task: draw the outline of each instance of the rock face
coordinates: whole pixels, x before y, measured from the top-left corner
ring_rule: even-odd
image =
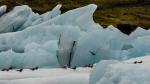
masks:
[[[109,25],[113,25],[117,27],[118,24],[129,25],[133,26],[133,28],[136,28],[136,26],[140,26],[145,28],[149,28],[150,26],[150,0],[93,0],[80,0],[76,1],[64,0],[43,0],[39,1],[35,0],[15,0],[15,3],[14,0],[1,0],[0,3],[0,5],[4,5],[4,4],[8,5],[8,10],[12,9],[13,7],[17,5],[26,4],[30,6],[34,11],[39,13],[43,13],[51,9],[59,3],[64,5],[63,6],[62,9],[61,7],[62,12],[68,11],[68,10],[83,6],[92,3],[94,3],[98,5],[98,8],[95,14],[94,13],[94,18],[96,22],[100,23],[101,25],[105,27]],[[37,4],[34,4],[35,3]]]

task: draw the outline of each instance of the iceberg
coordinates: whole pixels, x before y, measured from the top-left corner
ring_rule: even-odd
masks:
[[[100,62],[96,64],[96,65],[91,72],[90,77],[89,84],[95,84],[100,80],[102,79],[100,78],[103,78],[106,72],[106,70],[107,72],[109,68],[112,64],[116,64],[120,62],[113,60],[104,60]]]
[[[11,49],[7,51],[3,52],[0,53],[0,68],[7,68],[12,67],[17,69],[20,68],[25,68],[29,69],[34,67],[45,68],[56,68],[60,67],[60,66],[57,59],[56,54],[57,49],[58,51],[57,41],[53,40],[54,41],[48,41],[42,45],[40,45],[36,43],[31,43],[25,46],[25,50],[24,53],[17,53],[15,52]]]
[[[59,9],[63,6],[59,4],[60,5],[57,5],[54,9],[53,7],[52,11],[47,12],[39,16],[41,17],[43,22],[51,19],[61,14],[61,10]]]
[[[38,26],[38,25],[31,28],[28,28],[22,31],[15,32],[11,33],[1,34],[0,37],[0,50],[3,51],[7,51],[5,50],[11,49],[15,51],[16,52],[24,52],[24,49],[27,44],[34,42],[40,44],[42,44],[50,40],[58,40],[59,37],[61,33],[68,29],[72,27],[73,28],[75,27],[69,26],[65,26],[53,25],[49,26],[51,25],[47,25],[43,26],[42,24],[43,28],[40,27],[42,26]]]
[[[122,60],[124,59],[126,55],[124,57],[121,55],[125,53],[123,52],[125,51],[121,50],[123,46],[126,42],[126,35],[122,34],[118,29],[114,28],[113,29],[107,28],[109,29],[96,29],[89,32],[87,32],[81,33],[81,35],[79,39],[77,41],[76,45],[76,49],[74,53],[72,63],[71,62],[72,66],[72,67],[79,66],[85,66],[87,65],[96,63],[100,61],[101,60],[109,60],[111,59]],[[119,34],[119,38],[118,36]]]
[[[111,25],[105,29],[98,24],[94,22],[93,18],[93,14],[97,7],[95,4],[91,4],[84,7],[79,8],[68,11],[62,14],[60,10],[61,5],[57,5],[52,11],[47,12],[43,14],[34,13],[31,8],[25,5],[16,7],[11,11],[1,16],[0,21],[0,26],[1,24],[0,31],[0,59],[3,63],[0,64],[0,68],[3,68],[13,66],[17,68],[21,67],[22,68],[29,68],[37,66],[42,67],[62,67],[67,66],[71,68],[77,67],[81,67],[93,64],[103,60],[117,60],[121,61],[136,57],[147,55],[150,55],[149,44],[149,40],[150,36],[149,34],[149,30],[145,30],[139,27],[133,32],[129,35],[125,35],[119,30]],[[6,8],[2,6],[0,9],[3,10]],[[4,60],[9,60],[6,62],[2,61]],[[34,58],[38,58],[35,61]]]
[[[131,40],[133,41],[129,43],[134,47],[129,51],[128,57],[132,58],[130,57],[134,58],[132,57],[137,57],[141,56],[150,55],[149,51],[150,52],[149,46],[150,48],[150,43],[149,45],[150,40],[150,36],[144,36],[140,37],[136,37],[138,38]]]
[[[121,62],[115,61],[108,60],[110,61],[101,61],[100,63],[96,64],[96,65],[92,71],[90,77],[90,83],[88,84],[149,84],[150,80],[149,79],[150,71],[149,64],[150,56],[145,56],[143,57],[132,59],[125,61]],[[139,63],[135,64],[134,62],[136,61],[141,63]],[[143,63],[139,62],[142,61]]]
[[[100,26],[94,22],[93,18],[93,14],[95,11],[97,7],[96,5],[92,4],[89,5],[84,7],[83,7],[68,11],[69,12],[65,12],[65,13],[58,16],[47,22],[50,24],[61,25],[68,25],[77,26],[79,27],[81,31],[86,31],[96,29],[102,27]]]
[[[22,26],[21,26],[15,31],[20,31],[24,30],[24,29],[29,27],[35,24],[32,24],[37,21],[40,17],[41,16],[37,13],[31,12],[27,18],[27,19]]]
[[[4,5],[0,7],[0,17],[5,14],[7,10],[7,6],[5,5]]]
[[[40,18],[43,17],[49,17],[53,16],[53,18],[45,19],[45,21],[41,22],[38,24],[31,25],[30,23],[32,23],[32,19],[34,19],[34,21],[38,20],[39,16],[38,14],[33,13],[31,9],[27,6],[21,6],[15,7],[13,11],[10,12],[1,18],[0,19],[0,20],[5,19],[7,15],[9,19],[15,18],[13,17],[16,16],[23,18],[23,20],[22,22],[17,19],[12,19],[15,21],[17,20],[22,23],[15,23],[21,26],[16,27],[19,29],[17,30],[15,27],[16,32],[6,33],[4,33],[4,31],[7,32],[11,32],[8,30],[14,29],[14,27],[10,26],[10,29],[8,26],[3,32],[3,33],[4,34],[0,34],[0,51],[5,54],[10,53],[10,55],[13,54],[18,54],[15,56],[21,57],[27,57],[23,55],[26,55],[28,53],[33,53],[37,52],[46,53],[45,50],[41,49],[40,51],[31,50],[30,52],[26,52],[26,46],[32,43],[38,44],[41,45],[51,40],[59,40],[60,37],[60,42],[61,43],[56,45],[59,46],[58,53],[64,53],[56,57],[57,54],[56,53],[51,56],[56,56],[54,57],[58,58],[60,65],[65,65],[65,62],[64,64],[60,61],[65,59],[68,65],[68,61],[71,65],[71,63],[69,59],[71,59],[67,57],[70,56],[70,52],[75,52],[75,49],[70,50],[72,47],[72,42],[77,41],[80,36],[81,33],[85,33],[85,31],[89,31],[97,29],[101,27],[94,22],[92,16],[94,12],[96,9],[96,5],[92,4],[81,8],[74,9],[63,14],[59,15],[60,13],[59,8],[60,10],[61,5],[56,6],[51,12],[46,13],[40,16]],[[33,60],[28,58],[30,58],[31,57],[27,55],[28,56],[26,60]],[[28,63],[24,63],[23,67],[26,67],[26,64]],[[21,17],[22,15],[22,14],[26,17]],[[27,66],[31,65],[32,67],[32,64],[28,64]],[[8,22],[8,20],[7,20],[3,22]],[[18,64],[23,64],[22,62]],[[19,58],[22,59],[26,59],[24,58]],[[16,65],[17,67],[20,65]],[[32,62],[27,62],[29,63],[31,63]],[[19,30],[20,28],[20,31],[17,31]],[[66,57],[66,58],[64,57],[65,55]],[[83,16],[82,18],[80,17]],[[11,49],[11,54],[10,52]],[[2,57],[4,56],[3,54]],[[44,59],[47,57],[43,58]]]
[[[30,14],[31,12],[31,8],[27,7],[29,6],[23,5],[25,6],[19,6],[15,7],[12,11],[6,14],[0,18],[0,25],[1,25],[0,29],[0,33],[13,32],[15,31],[23,25],[27,19],[27,18]]]
[[[34,25],[37,25],[41,23],[51,19],[61,14],[60,7],[61,9],[61,5],[57,5],[53,10],[44,14],[40,15],[38,13],[34,13],[31,9],[31,8],[25,5],[21,6],[19,6],[15,7],[12,11],[8,13],[4,16],[3,15],[0,19],[1,22],[0,23],[1,26],[0,29],[0,33],[4,33],[11,32],[20,31],[24,30],[24,29]],[[4,13],[6,12],[6,6],[2,6],[0,9],[1,13],[0,11],[0,16]]]
[[[136,30],[131,33],[129,37],[132,39],[139,37],[145,36],[149,36],[150,34],[150,30],[147,30],[140,27],[139,26]]]
[[[60,7],[61,9],[61,5],[57,5],[53,10],[52,8],[52,11],[47,12],[41,15],[40,15],[37,13],[31,12],[33,13],[29,15],[31,16],[29,16],[27,22],[26,20],[26,24],[25,22],[24,24],[20,29],[19,27],[19,31],[20,31],[31,26],[37,25],[49,20],[61,14]]]

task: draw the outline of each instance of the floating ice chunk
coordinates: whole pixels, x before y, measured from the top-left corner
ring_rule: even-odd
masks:
[[[111,63],[111,61],[107,61],[105,62],[101,62],[98,64],[97,65],[94,69],[91,74],[90,83],[91,84],[149,84],[150,80],[149,79],[150,71],[149,64],[144,63],[144,62],[140,64],[138,63],[139,64],[134,64],[134,62],[124,62],[120,63],[114,62]]]
[[[96,82],[97,82],[104,76],[106,71],[107,71],[111,64],[115,64],[120,62],[116,61],[110,60],[108,61],[101,61],[100,63],[96,64],[96,65],[91,72],[90,76],[90,80],[89,84],[96,84]]]
[[[54,8],[53,9],[53,10],[49,12],[47,12],[41,15],[42,20],[45,21],[49,20],[61,14],[60,7],[61,9],[62,5],[58,5]]]
[[[0,16],[1,16],[6,13],[7,9],[7,7],[8,6],[4,5],[0,7]]]
[[[123,33],[118,29],[112,25],[109,26],[105,29],[108,30],[109,30],[118,34],[119,35],[123,36],[127,38],[127,35]]]
[[[12,49],[16,52],[24,52],[24,47],[28,44],[34,42],[40,44],[44,43],[50,40],[58,40],[60,35],[62,34],[60,33],[63,33],[66,29],[73,28],[75,29],[79,27],[68,26],[66,25],[63,26],[55,25],[37,25],[26,29],[22,31],[10,33],[2,34],[0,36],[0,50],[3,51],[7,50],[8,49]]]
[[[0,18],[0,26],[1,24],[0,29],[0,33],[11,32],[18,30],[26,21],[28,17],[32,11],[30,10],[32,9],[25,5],[23,6],[19,6],[15,7],[12,11],[6,14]]]
[[[119,60],[123,60],[125,58],[120,56],[123,56],[120,54],[124,54],[122,55],[126,56],[127,52],[122,50],[122,48],[126,42],[126,35],[125,35],[121,33],[116,29],[112,30],[108,29],[96,29],[98,30],[94,30],[89,32],[82,33],[79,39],[77,40],[76,49],[74,53],[73,59],[71,63],[72,65],[72,67],[77,66],[85,66],[91,64],[93,64],[100,61],[101,60],[115,59]],[[116,32],[117,31],[119,32]]]
[[[41,21],[42,19],[40,18],[36,20],[31,24],[33,25],[37,25],[35,26],[34,27],[34,28],[37,27],[41,26],[40,27],[51,25],[53,24],[58,25],[68,25],[77,26],[82,30],[86,30],[100,28],[100,26],[96,24],[93,20],[93,14],[96,9],[96,5],[90,4],[92,5],[90,5],[80,8],[75,9],[67,12],[58,16],[56,15],[57,17],[54,18],[47,21]],[[51,13],[53,15],[54,13],[54,16],[57,10],[58,12],[58,9],[62,6],[60,5],[56,6]],[[31,21],[26,21],[26,22],[28,26],[28,22],[30,24]],[[26,25],[25,27],[27,27]],[[29,28],[31,28],[30,26]]]
[[[35,24],[32,24],[40,18],[40,15],[37,13],[31,12],[29,16],[26,18],[28,18],[22,26],[17,30],[15,31],[19,31],[24,30],[24,29],[30,27],[28,26],[33,26]]]
[[[18,68],[27,68],[40,67],[40,68],[47,67],[51,67],[49,68],[56,67],[54,68],[59,67],[60,67],[56,56],[56,51],[58,50],[57,41],[49,41],[47,42],[42,45],[35,43],[31,43],[27,45],[26,45],[24,53],[17,53],[12,50],[9,50],[5,52],[0,53],[0,62],[3,62],[1,63],[0,64],[0,68],[7,68],[11,67]]]
[[[11,65],[13,59],[9,59],[12,58],[14,58],[14,56],[12,56],[13,52],[14,51],[10,50],[7,52],[1,52],[0,55],[1,53],[0,58],[0,68],[9,68]]]
[[[32,25],[37,25],[41,23],[49,20],[61,14],[61,13],[60,9],[62,5],[57,5],[56,7],[52,9],[52,11],[47,12],[41,15],[40,16],[38,19],[32,22]]]
[[[143,37],[138,37],[132,40],[133,41],[129,43],[134,47],[130,50],[128,57],[133,58],[133,57],[137,57],[141,56],[150,55],[149,51],[150,52],[149,46],[150,48],[150,43],[149,45],[150,41],[150,36],[141,36]]]
[[[133,39],[133,38],[145,36],[150,35],[150,30],[146,30],[140,27],[138,27],[135,31],[130,34],[130,38]]]
[[[57,41],[53,40],[54,41],[48,41],[42,45],[36,44],[38,43],[34,43],[28,44],[25,48],[25,53],[23,53],[27,56],[25,56],[23,61],[24,61],[22,65],[23,66],[26,68],[37,67],[35,66],[42,67],[52,67],[50,68],[55,67],[59,67],[59,65],[56,55],[56,51],[58,50]]]
[[[61,16],[58,16],[48,22],[48,23],[52,24],[61,25],[68,25],[79,26],[79,27],[82,31],[86,31],[92,29],[99,28],[99,24],[98,26],[93,20],[93,14],[95,11],[97,7],[96,5],[92,4],[89,5],[84,7],[83,7],[72,10],[60,15]]]

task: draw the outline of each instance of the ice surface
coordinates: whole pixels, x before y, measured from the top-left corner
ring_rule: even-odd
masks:
[[[6,14],[0,18],[0,26],[1,24],[0,29],[0,33],[10,32],[15,31],[23,25],[32,11],[30,10],[32,9],[25,5],[23,6],[19,6],[15,7],[12,11]]]
[[[60,35],[58,43],[59,49],[57,53],[58,58],[59,62],[60,63],[62,67],[68,65],[66,66],[70,66],[71,60],[72,60],[73,52],[74,52],[75,42],[77,42],[78,37],[79,39],[80,33],[80,29],[78,28],[72,28],[68,29]]]
[[[114,59],[121,60],[125,58],[121,55],[125,52],[121,50],[121,49],[124,44],[126,40],[126,35],[122,34],[119,30],[115,28],[113,29],[110,28],[111,26],[107,29],[99,29],[88,32],[86,32],[82,33],[80,37],[77,42],[76,47],[76,48],[75,52],[73,56],[72,64],[73,68],[75,66],[86,66],[86,65],[95,63],[100,61],[101,60],[105,60]],[[107,36],[106,34],[107,32]],[[119,34],[119,38],[118,36]]]
[[[23,25],[19,27],[16,31],[20,31],[25,29],[26,28],[30,27],[31,26],[36,24],[34,24],[40,17],[41,16],[37,13],[31,12],[29,16],[27,18]]]
[[[0,70],[0,84],[88,84],[89,80],[89,76],[90,70],[89,68],[79,68],[75,71],[70,69],[61,69],[58,68],[54,69],[40,69],[36,71],[27,70],[26,68],[22,73],[21,71],[21,73],[14,70],[7,72],[1,72]]]
[[[25,50],[24,53],[17,53],[11,50],[9,50],[5,52],[1,52],[0,55],[0,62],[1,60],[0,68],[7,68],[11,67],[16,68],[30,68],[37,67],[41,68],[48,67],[53,68],[60,67],[60,66],[57,59],[56,54],[57,49],[58,51],[57,41],[53,40],[55,41],[49,41],[45,43],[42,45],[40,45],[36,43],[31,43],[25,46]]]
[[[109,68],[111,64],[115,64],[119,62],[117,61],[110,60],[108,61],[104,60],[106,61],[101,61],[100,63],[96,64],[96,65],[92,71],[91,72],[90,76],[90,80],[89,84],[95,84],[100,80],[102,79],[100,78],[103,78],[106,72],[107,70],[108,72],[108,68]]]
[[[16,52],[24,52],[24,47],[28,44],[34,42],[40,44],[44,43],[50,40],[58,40],[60,35],[61,35],[61,33],[66,31],[67,29],[72,28],[76,29],[78,27],[69,26],[65,25],[67,26],[51,25],[44,25],[46,26],[40,25],[42,26],[36,25],[38,26],[33,26],[32,28],[28,28],[22,31],[11,33],[1,34],[0,37],[1,41],[0,39],[0,49],[1,51],[5,51],[9,49],[11,49],[15,51]],[[43,28],[40,27],[43,26]]]
[[[7,6],[5,5],[4,5],[0,7],[0,17],[4,14],[5,14],[7,10]]]
[[[150,67],[149,59],[150,61],[150,56],[144,56],[146,57],[142,57],[134,59],[133,59],[126,61],[122,62],[112,61],[103,61],[97,64],[93,71],[92,71],[90,80],[90,84],[149,84],[150,80],[149,81],[150,70],[149,65]],[[135,61],[139,62],[142,61],[142,63],[140,63],[134,64]]]

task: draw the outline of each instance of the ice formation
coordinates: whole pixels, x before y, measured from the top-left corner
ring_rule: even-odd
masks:
[[[32,11],[30,10],[32,9],[27,6],[18,6],[16,7],[10,12],[6,14],[0,18],[0,26],[1,24],[0,29],[0,33],[3,33],[15,31],[21,27],[25,22],[26,21],[28,16],[29,16]]]
[[[44,14],[40,15],[36,13],[32,12],[31,8],[25,5],[26,6],[19,6],[15,7],[12,11],[1,17],[0,20],[2,20],[0,23],[2,26],[0,29],[2,34],[0,36],[0,51],[1,51],[0,55],[1,59],[0,60],[8,60],[7,62],[3,62],[0,67],[3,68],[7,68],[12,66],[17,68],[21,67],[22,68],[28,68],[37,66],[42,67],[50,67],[54,66],[55,67],[59,67],[58,62],[60,63],[60,60],[67,60],[66,62],[71,61],[64,58],[60,59],[63,54],[58,56],[56,52],[61,52],[60,50],[64,50],[62,52],[66,52],[67,53],[69,57],[70,50],[65,48],[69,48],[67,44],[67,42],[72,41],[77,41],[80,36],[81,32],[91,31],[92,29],[93,28],[98,29],[100,26],[95,23],[94,22],[92,16],[97,6],[92,4],[85,7],[80,8],[72,10],[60,15],[60,9],[61,5],[56,6],[51,12],[48,12]],[[50,42],[48,47],[50,51],[48,51],[43,48],[41,48],[46,42]],[[60,41],[60,46],[58,43],[59,38],[61,38]],[[37,58],[36,61],[32,59]],[[82,14],[85,17],[81,17]],[[9,24],[4,24],[4,23],[8,23]],[[50,44],[51,42],[52,40],[52,44]],[[58,59],[59,61],[57,61],[57,57]],[[52,49],[53,53],[51,51]],[[59,47],[60,49],[57,48]]]
[[[104,29],[98,24],[94,22],[93,18],[93,14],[98,6],[91,4],[90,5],[68,11],[62,14],[60,10],[61,5],[57,5],[52,11],[47,12],[43,14],[34,13],[31,8],[25,5],[16,7],[11,11],[5,14],[0,17],[0,33],[1,31],[0,38],[0,62],[1,60],[0,68],[7,68],[12,66],[17,68],[21,67],[22,68],[28,68],[37,66],[42,67],[62,67],[66,66],[71,67],[87,66],[87,65],[96,63],[102,60],[117,60],[122,61],[130,58],[142,56],[150,54],[149,45],[150,39],[149,34],[150,30],[145,30],[139,27],[132,34],[128,35],[124,34],[116,28],[112,26],[108,26],[108,28]],[[0,11],[4,10],[5,6],[0,8]]]
[[[61,13],[60,9],[62,5],[57,5],[52,11],[44,13],[45,14],[40,15],[40,16],[42,19],[42,21],[46,21],[51,19],[61,14]]]
[[[115,61],[109,60],[111,61],[102,61],[95,66],[94,70],[92,70],[90,77],[91,77],[90,80],[90,84],[149,84],[150,80],[149,81],[150,70],[149,65],[150,67],[149,59],[150,61],[150,56],[146,56],[142,57],[136,58],[121,62]],[[135,61],[140,62],[136,64],[135,65]]]
[[[4,15],[5,14],[7,10],[7,6],[5,5],[4,5],[0,7],[0,16]]]

